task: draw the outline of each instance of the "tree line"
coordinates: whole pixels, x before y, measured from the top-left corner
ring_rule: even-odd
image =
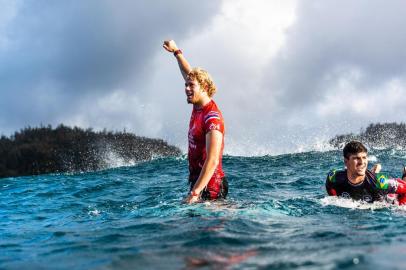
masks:
[[[401,148],[406,148],[406,123],[377,123],[375,124],[370,124],[365,130],[361,130],[360,134],[356,134],[352,133],[348,134],[338,135],[330,140],[329,142],[334,148],[342,149],[346,143],[352,140],[360,141],[364,143],[370,147],[377,148],[394,148],[392,147]]]
[[[0,177],[29,175],[49,173],[83,171],[90,171],[103,169],[108,167],[105,157],[111,152],[126,162],[148,160],[154,157],[160,157],[180,155],[181,151],[176,147],[169,145],[164,140],[141,137],[125,131],[121,132],[102,131],[96,132],[91,129],[84,129],[77,127],[72,128],[61,124],[53,129],[51,125],[38,127],[27,127],[15,133],[9,137],[2,135],[0,139]]]

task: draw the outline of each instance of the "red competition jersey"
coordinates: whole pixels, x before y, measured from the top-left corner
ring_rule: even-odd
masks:
[[[224,145],[224,136],[225,130],[223,117],[215,102],[212,99],[208,104],[201,108],[193,108],[193,109],[190,121],[188,137],[189,145],[188,152],[190,179],[192,182],[197,180],[199,176],[206,158],[206,134],[212,130],[219,130],[223,135],[220,157],[219,158],[219,164],[207,186],[208,188],[216,186],[216,187],[221,184],[221,180],[224,176],[224,173],[222,169],[222,157]]]

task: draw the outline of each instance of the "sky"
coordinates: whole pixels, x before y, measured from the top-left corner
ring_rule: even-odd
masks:
[[[348,1],[322,0],[305,1],[233,0],[209,1],[165,0],[90,0],[86,1],[0,0],[0,133],[6,135],[27,126],[54,125],[63,124],[103,130],[129,131],[141,136],[162,138],[186,151],[188,123],[192,107],[186,103],[184,84],[174,57],[162,48],[163,40],[174,39],[192,65],[204,68],[211,74],[218,89],[214,99],[224,114],[226,126],[225,153],[232,155],[270,155],[313,150],[325,150],[328,139],[336,135],[360,131],[371,123],[384,122],[404,122],[406,118],[406,27],[406,2],[398,0],[389,1],[367,0]]]

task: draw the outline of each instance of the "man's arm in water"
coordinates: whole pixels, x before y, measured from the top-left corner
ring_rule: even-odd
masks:
[[[331,170],[328,174],[326,179],[325,186],[327,192],[329,196],[337,196],[337,193],[335,189],[335,184],[336,180],[335,178],[337,170]]]
[[[219,164],[219,162],[221,151],[223,135],[220,131],[216,130],[212,130],[206,134],[206,147],[207,157],[205,161],[198,179],[195,184],[191,191],[194,194],[200,194],[208,184],[216,169]],[[199,196],[193,196],[190,194],[186,199],[186,203],[193,203],[199,201]]]
[[[395,193],[398,194],[402,195],[406,194],[406,174],[405,167],[403,171],[402,179],[396,178],[394,178],[391,180],[397,182],[393,184],[392,185],[396,187]],[[374,165],[371,170],[374,173],[378,173],[380,172],[382,168],[381,164],[378,163]]]
[[[404,166],[402,178],[392,178],[388,179],[388,183],[392,190],[390,193],[394,193],[400,195],[406,195],[406,169]],[[371,171],[375,173],[379,173],[380,172],[382,168],[381,164],[377,163],[372,167]]]
[[[192,68],[184,56],[182,52],[178,53],[177,53],[175,57],[176,57],[181,73],[186,82],[187,76],[192,69]],[[166,40],[168,41],[164,41],[163,46],[164,49],[171,53],[175,53],[175,52],[179,51],[179,49],[176,44],[174,40]]]
[[[326,181],[325,188],[326,186],[326,190],[329,196],[337,196],[337,193],[332,183],[327,179]]]

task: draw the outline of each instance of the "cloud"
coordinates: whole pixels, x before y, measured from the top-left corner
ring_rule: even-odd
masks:
[[[188,1],[120,1],[120,5],[107,0],[79,2],[49,2],[41,1],[5,1],[0,12],[0,125],[4,134],[26,125],[67,123],[71,125],[118,130],[126,129],[145,136],[160,137],[186,149],[187,129],[191,106],[186,104],[182,81],[175,59],[161,48],[162,39],[174,38],[192,65],[204,67],[212,75],[219,90],[214,97],[226,119],[226,153],[238,155],[257,155],[323,149],[323,142],[335,134],[356,131],[372,122],[405,121],[406,85],[405,42],[406,4],[402,1],[350,1],[346,2],[329,0],[306,2],[297,1],[233,0],[192,2]]]
[[[188,1],[120,1],[120,4],[105,0],[99,1],[93,0],[84,2],[72,2],[22,1],[14,5],[8,3],[2,13],[7,15],[2,18],[0,56],[1,64],[0,69],[1,109],[3,132],[18,128],[22,125],[63,121],[82,113],[81,108],[90,107],[116,90],[127,86],[126,91],[138,92],[137,88],[128,89],[127,81],[143,81],[148,80],[150,64],[155,52],[161,49],[162,38],[173,35],[184,38],[195,28],[207,22],[218,4],[214,2],[201,4]],[[193,8],[199,12],[184,12]]]
[[[402,25],[406,23],[405,4],[401,1],[386,3],[379,1],[360,1],[343,3],[338,1],[314,1],[310,3],[298,2],[295,11],[295,22],[289,26],[285,33],[284,44],[263,70],[260,87],[261,91],[256,95],[261,104],[252,106],[251,115],[267,120],[246,127],[257,131],[248,136],[250,141],[263,143],[272,153],[296,151],[306,149],[317,149],[321,141],[325,141],[338,133],[355,132],[373,122],[386,121],[404,121],[406,112],[403,108],[406,101],[405,90],[405,64],[400,59],[404,59],[406,38]]]
[[[226,121],[226,143],[225,152],[233,154],[249,154],[272,153],[273,149],[268,140],[256,137],[257,133],[266,130],[260,125],[265,125],[272,128],[260,111],[267,109],[266,99],[261,99],[263,93],[267,91],[261,85],[264,69],[285,43],[285,31],[295,21],[295,1],[289,1],[277,2],[261,0],[247,2],[248,1],[223,1],[217,13],[205,28],[178,44],[184,49],[184,54],[193,66],[199,66],[209,71],[218,87],[218,91],[214,98],[222,111]],[[168,65],[167,54],[157,57],[159,63],[164,63],[156,71],[157,80],[165,81],[172,89],[180,88],[182,82],[175,62],[171,58]],[[190,110],[184,111],[184,99],[183,92],[178,91],[181,96],[181,103],[174,96],[177,92],[172,90],[170,95],[165,95],[165,100],[175,102],[180,111],[175,113],[172,107],[162,108],[165,112],[163,118],[165,122],[172,122],[187,118]],[[176,130],[181,130],[175,133],[179,146],[186,146],[186,139],[187,121],[183,120],[184,124],[176,123]],[[173,82],[175,78],[179,87]],[[175,128],[168,126],[170,131]],[[170,72],[172,77],[166,77]]]
[[[332,115],[325,110],[311,114],[308,110],[318,106],[325,107],[330,103],[338,112],[345,113],[361,99],[370,101],[369,106],[361,106],[354,110],[350,109],[351,113],[346,117],[373,121],[379,117],[367,113],[372,111],[371,107],[379,108],[379,104],[372,102],[375,96],[383,92],[391,92],[391,81],[398,81],[398,87],[405,88],[399,81],[405,74],[405,63],[398,61],[406,56],[403,48],[406,44],[405,30],[401,27],[406,21],[405,3],[401,1],[386,3],[379,1],[359,1],[347,3],[336,1],[316,1],[298,6],[297,21],[289,30],[286,45],[275,60],[270,63],[264,83],[276,92],[274,97],[275,103],[280,104],[280,114],[288,114],[290,118],[308,122],[326,120],[321,118]],[[340,108],[334,106],[334,102],[342,104]],[[333,102],[331,96],[338,98]],[[331,120],[340,120],[340,116]],[[297,113],[304,110],[305,114]]]

